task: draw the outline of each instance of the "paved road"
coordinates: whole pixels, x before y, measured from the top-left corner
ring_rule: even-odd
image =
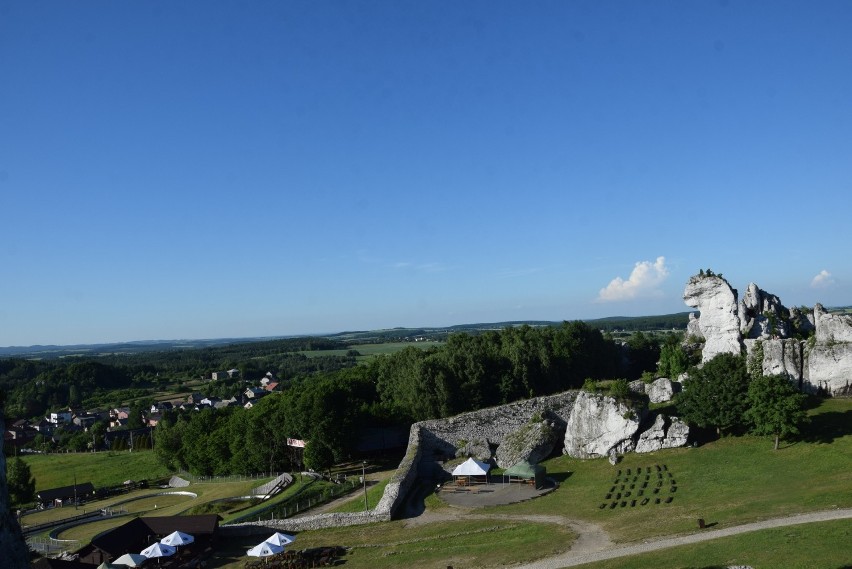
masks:
[[[615,547],[593,552],[572,550],[565,553],[513,568],[515,569],[559,569],[597,561],[605,560],[659,550],[682,545],[691,544],[754,531],[801,524],[852,518],[852,508],[816,512],[762,521],[716,530],[703,530],[699,533],[683,536],[659,539],[645,543]]]

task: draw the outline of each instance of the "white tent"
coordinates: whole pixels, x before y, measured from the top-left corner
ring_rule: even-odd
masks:
[[[176,549],[173,547],[160,542],[156,542],[139,553],[139,554],[149,558],[165,557],[173,555],[176,553]]]
[[[137,567],[141,565],[148,560],[148,557],[139,554],[131,553],[127,553],[114,560],[113,564],[119,565],[123,565],[127,567]]]
[[[458,466],[453,470],[452,475],[457,478],[460,485],[469,482],[472,477],[486,477],[490,467],[489,463],[479,462],[471,457],[466,461]]]
[[[294,542],[296,538],[291,535],[277,532],[265,540],[265,542],[270,543],[281,546],[285,546],[289,544]]]
[[[257,557],[267,557],[284,551],[284,547],[271,543],[263,542],[247,551],[247,555]]]
[[[176,547],[190,544],[194,542],[194,536],[179,531],[175,531],[159,541],[162,543],[174,547]]]

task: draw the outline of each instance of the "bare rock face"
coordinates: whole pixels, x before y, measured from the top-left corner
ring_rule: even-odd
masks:
[[[656,417],[654,424],[640,435],[636,447],[635,452],[639,453],[654,452],[661,449],[682,447],[686,445],[689,432],[689,427],[677,417],[672,417],[668,419],[661,414]]]
[[[536,464],[548,457],[553,451],[558,439],[558,431],[555,426],[546,421],[531,422],[520,429],[509,434],[496,450],[495,459],[500,468],[509,468],[523,460]]]
[[[790,335],[789,311],[781,303],[779,297],[762,290],[754,283],[750,283],[743,298],[740,302],[739,311],[741,333],[745,338],[766,339],[779,337],[786,338]]]
[[[660,403],[670,401],[676,391],[677,387],[669,378],[658,378],[650,384],[646,386],[646,392],[651,403]]]
[[[645,409],[637,410],[608,396],[579,392],[566,427],[563,453],[575,458],[595,458],[607,456],[611,451],[619,454],[632,451],[635,447],[634,436],[637,432]]]
[[[814,315],[816,327],[816,343],[829,343],[852,342],[852,315],[844,314],[833,314],[826,312],[824,308],[821,304],[817,304],[814,308]]]
[[[818,390],[823,391],[833,396],[852,396],[852,342],[836,343],[821,343],[817,342],[810,350],[808,354],[806,372],[803,384],[811,390]]]
[[[699,322],[699,318],[697,317],[695,313],[689,313],[687,326],[686,333],[686,338],[695,338],[699,340],[703,340],[704,338]]]
[[[10,569],[24,569],[30,567],[29,553],[19,525],[13,513],[10,509],[6,473],[6,460],[4,454],[0,451],[0,559],[2,559],[2,567]],[[0,432],[5,432],[5,421],[0,410]]]
[[[631,391],[638,394],[645,394],[647,385],[643,380],[640,379],[629,382],[628,386]]]
[[[676,448],[686,446],[689,434],[689,426],[678,417],[670,417],[671,423],[667,430],[666,439],[662,448]]]
[[[491,460],[492,456],[491,447],[487,439],[475,439],[464,443],[464,444],[459,447],[456,453],[456,457],[472,457],[478,460],[487,462]]]
[[[805,355],[804,350],[805,342],[794,339],[775,339],[765,340],[745,339],[744,343],[749,360],[759,356],[755,351],[759,348],[763,353],[761,366],[763,375],[784,375],[801,388],[804,375],[804,365]]]
[[[706,340],[702,352],[702,362],[708,361],[719,354],[726,353],[739,354],[742,348],[738,313],[737,294],[723,278],[713,275],[700,275],[691,277],[685,289],[683,297],[686,304],[700,311],[699,325],[702,337]]]

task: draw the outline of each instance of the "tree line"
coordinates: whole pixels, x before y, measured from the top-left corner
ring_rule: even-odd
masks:
[[[477,335],[452,334],[445,344],[423,349],[410,346],[390,355],[380,356],[363,365],[295,380],[283,393],[268,395],[250,409],[233,408],[222,411],[174,412],[166,415],[155,431],[155,451],[165,465],[203,475],[285,470],[305,464],[318,470],[349,456],[363,427],[406,426],[421,420],[446,417],[478,409],[580,387],[587,378],[598,379],[638,375],[655,367],[660,351],[657,341],[641,334],[631,346],[622,346],[583,322],[566,322],[556,327],[513,327]],[[303,455],[285,443],[288,437],[309,441]]]

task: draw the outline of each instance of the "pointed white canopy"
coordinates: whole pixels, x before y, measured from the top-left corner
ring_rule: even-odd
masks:
[[[140,555],[150,558],[173,556],[177,550],[173,547],[159,542],[157,542],[140,552]]]
[[[175,547],[180,546],[191,544],[195,541],[193,536],[179,531],[175,531],[167,536],[160,540],[160,543]]]
[[[277,532],[265,540],[265,542],[270,543],[281,546],[285,546],[295,541],[295,536],[278,532]]]
[[[285,547],[267,542],[263,542],[247,551],[247,555],[257,557],[264,557],[274,555],[283,551]]]
[[[486,463],[477,461],[471,457],[466,461],[455,468],[452,473],[453,476],[481,476],[486,475],[490,468],[490,465]]]
[[[112,563],[116,565],[123,565],[127,567],[137,567],[141,565],[149,558],[141,554],[131,553],[127,553],[114,560]]]

